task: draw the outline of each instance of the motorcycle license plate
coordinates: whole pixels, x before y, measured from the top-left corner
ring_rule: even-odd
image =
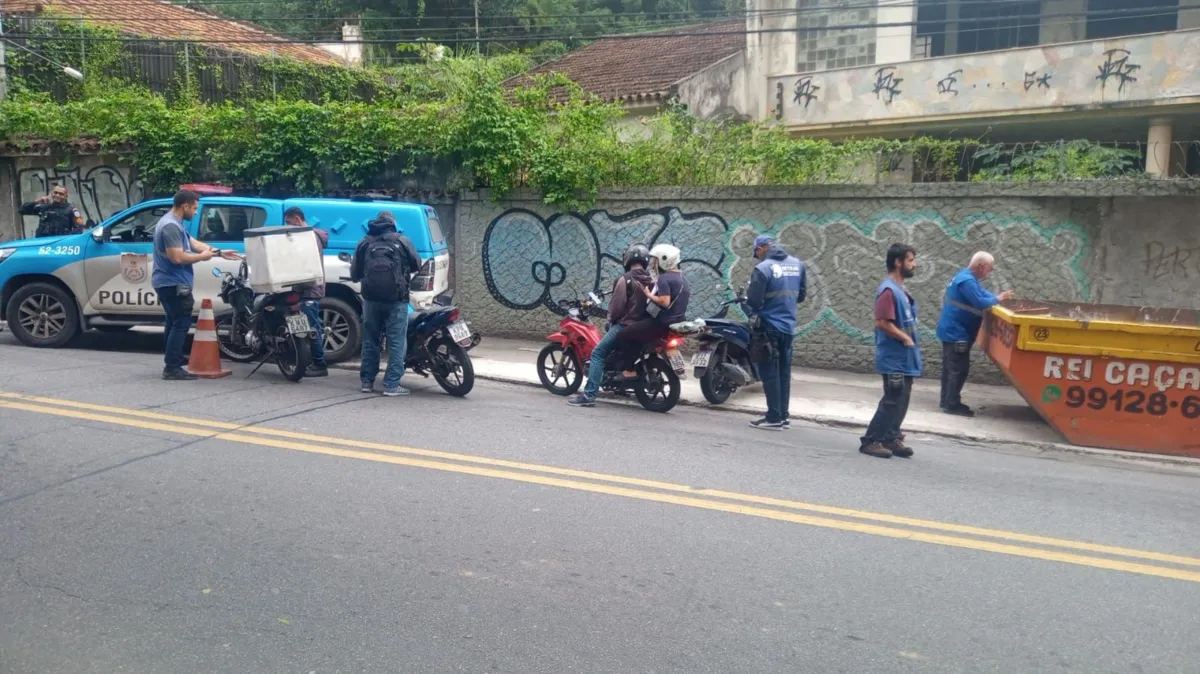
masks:
[[[673,369],[678,372],[685,370],[685,362],[681,354],[677,351],[670,351],[668,355],[669,357],[669,361]]]
[[[470,330],[467,324],[462,321],[458,321],[449,325],[449,330],[451,339],[458,343],[465,344],[470,342]]]
[[[691,364],[693,368],[704,368],[708,366],[713,352],[707,349],[697,351],[694,355]]]
[[[287,315],[285,318],[287,329],[291,334],[301,334],[312,331],[306,314],[297,314]]]

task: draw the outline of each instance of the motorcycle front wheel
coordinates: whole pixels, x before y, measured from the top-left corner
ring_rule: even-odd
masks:
[[[432,373],[435,379],[445,392],[453,396],[460,397],[466,396],[473,388],[475,378],[472,361],[466,351],[457,343],[444,338],[433,341],[430,345],[430,351],[432,359]]]
[[[642,407],[649,411],[663,413],[670,411],[678,404],[681,394],[681,382],[674,369],[664,357],[658,354],[651,354],[639,362],[636,367],[639,377],[634,393]]]
[[[305,375],[306,370],[311,360],[311,338],[307,335],[289,335],[285,327],[281,325],[277,328],[276,333],[277,338],[275,359],[280,371],[287,380],[298,383]]]
[[[539,378],[542,385],[553,394],[563,396],[571,395],[579,389],[583,379],[583,371],[577,355],[574,349],[565,350],[560,343],[554,342],[548,344],[542,349],[537,358],[537,365]]]

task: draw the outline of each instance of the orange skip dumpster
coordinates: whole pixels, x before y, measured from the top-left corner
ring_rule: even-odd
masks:
[[[997,364],[1029,404],[1072,444],[1200,458],[1200,311],[1011,300],[996,306],[986,315],[980,341],[985,352]]]

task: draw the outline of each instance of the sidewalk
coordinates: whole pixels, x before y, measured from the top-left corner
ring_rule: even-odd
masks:
[[[1062,443],[1062,438],[1036,414],[1014,390],[1008,387],[969,384],[963,396],[978,414],[972,419],[943,414],[938,408],[939,382],[932,380],[918,380],[914,386],[910,408],[904,427],[907,432],[934,434],[974,440],[989,440],[1023,444],[1046,445]],[[789,409],[792,419],[866,429],[883,392],[879,376],[797,368],[793,370],[792,395]],[[544,343],[486,337],[471,353],[477,377],[540,386],[534,360]],[[681,403],[758,414],[766,413],[766,401],[760,384],[738,391],[724,405],[712,406],[704,398],[690,369],[682,382]]]
[[[1040,446],[1063,446],[1064,440],[1010,387],[968,384],[963,396],[978,414],[971,419],[944,414],[938,408],[939,382],[922,378],[914,386],[910,408],[904,427],[907,432],[933,434],[971,440],[1000,442]],[[865,429],[873,415],[882,393],[879,376],[794,368],[790,412],[792,420],[805,420],[823,424]],[[541,387],[534,362],[545,343],[487,337],[470,352],[475,372],[480,378]],[[760,384],[738,391],[724,405],[712,406],[706,402],[690,369],[682,384],[681,403],[758,414],[765,413],[766,403]],[[564,399],[548,395],[547,404],[565,404]],[[339,368],[357,368],[358,362],[340,363]]]

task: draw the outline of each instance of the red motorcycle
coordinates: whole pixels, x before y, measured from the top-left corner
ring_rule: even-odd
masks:
[[[590,322],[591,312],[599,307],[601,300],[595,293],[589,293],[586,299],[559,302],[568,314],[560,321],[559,331],[548,336],[549,343],[539,353],[537,363],[539,378],[545,388],[556,395],[565,396],[573,394],[580,388],[593,350],[602,337],[599,329]],[[633,366],[638,377],[630,380],[624,377],[615,352],[605,363],[601,390],[621,395],[634,394],[641,405],[648,411],[667,412],[677,405],[681,394],[680,376],[686,371],[684,361],[677,348],[684,338],[672,331],[666,338],[654,344],[648,344]]]

